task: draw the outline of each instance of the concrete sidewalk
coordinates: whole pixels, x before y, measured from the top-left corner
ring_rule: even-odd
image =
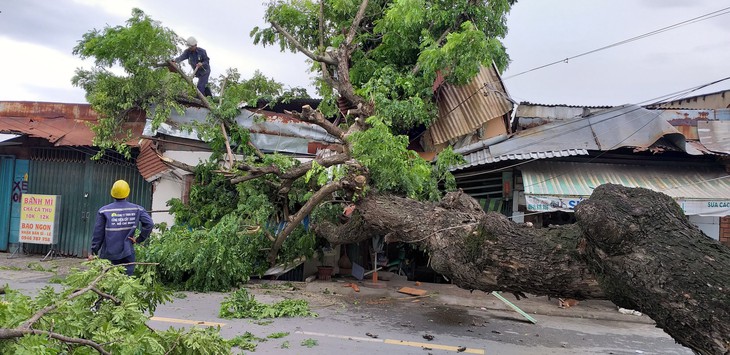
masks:
[[[436,304],[460,306],[464,307],[514,313],[516,318],[522,318],[517,312],[491,294],[480,291],[471,292],[457,287],[451,284],[417,283],[395,275],[390,281],[379,280],[376,285],[370,280],[359,281],[350,277],[341,277],[326,281],[317,280],[306,283],[292,282],[307,292],[325,295],[334,293],[369,302],[384,302],[390,300],[404,302],[421,300]],[[638,316],[619,313],[617,308],[612,302],[603,300],[591,300],[581,301],[575,306],[563,309],[558,307],[558,300],[553,298],[530,296],[526,299],[517,300],[512,294],[502,293],[502,296],[527,313],[534,316],[566,317],[650,324],[654,324],[653,320],[644,315]],[[54,277],[65,277],[75,268],[84,268],[85,259],[57,257],[48,261],[40,262],[44,255],[19,255],[9,258],[10,253],[0,253],[0,274],[9,279],[32,279],[40,281],[47,281]],[[403,287],[407,287],[423,290],[427,293],[420,298],[397,292]],[[282,283],[282,281],[252,280],[252,283]],[[359,292],[345,285],[353,283],[359,286]]]

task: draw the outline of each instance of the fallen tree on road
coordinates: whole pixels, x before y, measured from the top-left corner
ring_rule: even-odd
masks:
[[[580,204],[576,211],[577,224],[555,228],[535,229],[519,225],[496,213],[485,213],[474,200],[462,193],[450,193],[439,203],[426,203],[388,195],[371,195],[358,202],[356,215],[343,225],[322,224],[316,230],[333,243],[351,243],[376,235],[385,235],[388,240],[419,244],[430,253],[432,267],[460,287],[471,290],[512,292],[520,297],[525,293],[582,299],[606,298],[622,307],[636,309],[646,314],[677,341],[701,354],[727,354],[730,348],[730,249],[707,237],[697,228],[690,224],[680,208],[669,196],[648,190],[608,184],[598,187],[590,198]]]
[[[452,194],[438,202],[441,185],[452,189],[456,182],[447,169],[458,160],[449,148],[441,152],[433,165],[408,148],[412,140],[404,132],[412,133],[448,116],[441,115],[434,98],[434,83],[441,79],[454,86],[469,83],[485,65],[504,69],[510,60],[500,40],[506,33],[506,15],[514,1],[361,1],[358,7],[348,1],[295,1],[271,2],[265,17],[271,27],[253,29],[254,42],[299,51],[319,65],[317,87],[323,102],[315,109],[305,106],[293,115],[302,121],[320,126],[342,147],[332,156],[320,155],[305,163],[274,154],[261,157],[250,145],[249,133],[234,123],[240,103],[252,101],[262,90],[256,87],[260,80],[244,81],[234,72],[222,82],[217,105],[208,105],[207,129],[198,124],[214,151],[211,170],[226,178],[225,190],[194,186],[190,204],[178,202],[176,211],[188,216],[186,227],[220,231],[223,239],[235,238],[250,247],[249,237],[263,244],[247,257],[261,265],[285,261],[283,255],[306,216],[330,213],[338,216],[345,204],[356,203],[358,212],[344,224],[322,219],[311,223],[317,233],[334,243],[354,242],[382,234],[389,240],[421,244],[430,252],[433,267],[462,288],[487,291],[493,290],[583,298],[605,298],[647,314],[680,343],[702,354],[721,354],[730,352],[728,325],[730,266],[729,249],[707,239],[698,229],[690,225],[674,202],[664,195],[610,185],[598,188],[593,196],[577,208],[578,224],[557,229],[535,230],[514,224],[501,215],[484,213],[472,199]],[[172,109],[182,110],[177,98],[193,90],[190,82],[154,65],[175,55],[177,36],[137,10],[126,26],[88,32],[74,51],[83,58],[95,58],[96,68],[78,71],[74,82],[85,89],[92,107],[111,121],[95,126],[100,147],[120,147],[117,130],[131,106],[145,110],[156,125],[163,123]],[[224,220],[231,226],[253,226],[249,232],[228,233],[226,228],[210,228]],[[239,161],[227,151],[228,164],[218,164],[226,146],[237,147],[235,153],[247,156]],[[109,67],[118,62],[127,72],[122,76],[110,75]],[[289,250],[312,249],[310,243],[291,243]],[[139,37],[157,45],[138,48]],[[224,260],[212,252],[199,259]],[[221,251],[221,244],[212,243],[210,251]],[[177,266],[191,261],[178,259]],[[192,238],[187,245],[199,246]],[[166,257],[180,253],[158,253]],[[275,85],[278,97],[282,85]]]

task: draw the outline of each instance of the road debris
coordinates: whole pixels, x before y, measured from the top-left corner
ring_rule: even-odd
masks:
[[[398,290],[399,293],[402,293],[414,296],[421,296],[426,295],[427,291],[422,289],[418,289],[409,287],[403,287]]]
[[[423,338],[429,341],[432,341],[434,338],[434,336],[429,334],[425,334],[424,336],[423,334]]]

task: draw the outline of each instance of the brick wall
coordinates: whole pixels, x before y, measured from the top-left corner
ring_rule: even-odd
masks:
[[[730,246],[730,216],[724,216],[726,217],[721,217],[720,221],[720,225],[719,238],[720,242],[725,245]]]

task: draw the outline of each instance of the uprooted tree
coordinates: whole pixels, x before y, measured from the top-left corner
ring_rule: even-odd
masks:
[[[122,149],[118,128],[131,108],[144,109],[157,125],[186,102],[209,108],[208,120],[193,126],[214,151],[210,162],[194,168],[171,160],[167,162],[179,168],[194,170],[199,184],[193,188],[189,205],[170,201],[178,222],[186,226],[168,229],[141,250],[143,259],[159,262],[163,277],[184,287],[204,290],[229,288],[277,262],[312,253],[322,237],[333,244],[351,243],[375,236],[422,246],[431,255],[433,268],[466,289],[579,298],[608,298],[618,305],[643,311],[680,343],[702,354],[730,353],[730,249],[704,237],[698,229],[689,224],[676,204],[663,194],[611,185],[601,187],[576,209],[577,225],[541,230],[521,227],[498,214],[485,214],[472,198],[454,191],[442,198],[439,185],[453,191],[455,185],[447,168],[460,160],[449,148],[431,165],[407,149],[408,137],[402,134],[416,127],[426,127],[438,117],[430,88],[439,72],[449,83],[463,84],[476,75],[481,65],[493,63],[503,70],[509,61],[500,40],[506,33],[505,17],[514,1],[440,1],[422,0],[381,1],[376,0],[272,1],[265,16],[271,27],[253,29],[254,42],[304,53],[312,62],[322,103],[317,109],[306,106],[292,115],[319,126],[340,140],[341,150],[303,164],[279,154],[262,154],[249,142],[247,132],[234,124],[240,102],[251,102],[264,95],[273,100],[286,96],[282,86],[259,75],[245,81],[233,70],[220,79],[212,101],[197,91],[183,70],[166,60],[174,56],[179,37],[137,10],[126,25],[87,33],[74,51],[78,56],[96,58],[96,68],[78,71],[74,83],[87,89],[87,99],[103,117],[96,129],[99,147]],[[347,221],[341,218],[342,206],[356,204],[356,212]],[[116,63],[127,72],[122,77],[105,69]],[[312,216],[311,229],[305,230],[300,223],[307,216]]]

